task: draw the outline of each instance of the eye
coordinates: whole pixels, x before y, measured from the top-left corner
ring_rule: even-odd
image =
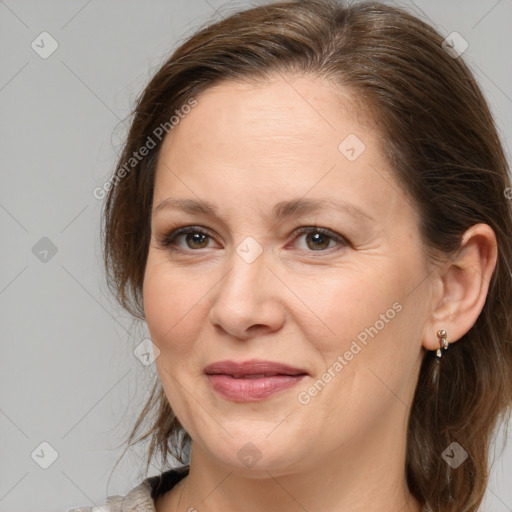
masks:
[[[197,227],[191,226],[181,228],[174,231],[163,237],[160,241],[161,245],[172,251],[181,252],[190,249],[202,249],[207,248],[207,243],[209,238],[211,239],[209,233]],[[176,240],[183,236],[184,238],[186,246],[185,248],[177,246]]]
[[[209,232],[198,227],[192,226],[187,226],[170,232],[159,239],[160,244],[164,247],[173,252],[185,252],[189,250],[205,249],[208,248],[208,242],[213,239]],[[306,249],[301,249],[310,252],[327,252],[326,249],[330,249],[338,245],[345,246],[349,246],[350,242],[344,237],[328,229],[317,227],[304,227],[296,231],[296,235],[293,241],[300,239],[305,234]],[[186,247],[180,246],[177,242],[182,237]]]
[[[348,240],[342,236],[335,233],[328,229],[317,227],[309,227],[305,228],[301,228],[296,232],[300,235],[293,240],[298,240],[302,235],[306,235],[305,239],[306,247],[316,252],[325,252],[325,249],[329,249],[337,245],[348,246],[349,244]],[[330,245],[332,241],[334,244]]]

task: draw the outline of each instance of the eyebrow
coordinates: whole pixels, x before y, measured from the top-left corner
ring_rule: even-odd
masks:
[[[303,215],[313,213],[326,208],[330,208],[339,211],[346,212],[356,217],[373,221],[374,219],[369,214],[353,204],[339,199],[326,198],[322,199],[310,199],[298,198],[277,203],[273,208],[273,216],[279,220],[296,215]],[[167,198],[159,203],[153,210],[152,215],[154,215],[160,211],[166,209],[178,209],[190,214],[201,214],[219,217],[216,206],[209,202],[203,200],[172,198]]]

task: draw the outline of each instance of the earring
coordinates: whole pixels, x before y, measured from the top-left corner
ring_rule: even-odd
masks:
[[[442,354],[442,350],[440,349],[446,350],[448,347],[447,334],[446,330],[438,330],[437,335],[440,340],[440,347],[436,352],[436,356],[441,359]]]

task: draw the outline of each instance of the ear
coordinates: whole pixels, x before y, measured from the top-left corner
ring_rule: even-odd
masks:
[[[427,323],[423,338],[423,346],[428,350],[437,350],[440,346],[440,341],[436,334],[438,330],[443,329],[447,331],[447,341],[450,343],[458,340],[472,328],[482,310],[486,300],[490,280],[496,265],[497,257],[497,243],[495,233],[488,224],[476,224],[468,229],[464,234],[461,241],[461,245],[455,257],[450,259],[436,277],[435,288],[440,292],[436,294],[430,319]]]

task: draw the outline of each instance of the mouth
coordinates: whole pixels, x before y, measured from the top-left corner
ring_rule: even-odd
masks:
[[[283,375],[288,375],[293,376],[307,374],[307,370],[300,368],[291,366],[284,363],[254,359],[253,360],[241,361],[224,360],[213,363],[205,367],[204,372],[208,375],[222,374],[231,376],[235,378],[246,378],[251,377],[256,378],[261,377]]]
[[[230,361],[220,361],[207,366],[204,371],[213,390],[225,399],[237,402],[249,402],[261,400],[292,387],[309,374],[303,369],[297,368],[281,363],[269,361],[253,360],[240,362]]]
[[[261,374],[246,374],[242,375],[224,374],[232,377],[235,379],[257,379],[267,377],[285,376],[289,376],[306,375],[303,373],[293,373],[288,374],[274,373],[263,373]],[[214,374],[209,374],[212,375],[216,375]]]

